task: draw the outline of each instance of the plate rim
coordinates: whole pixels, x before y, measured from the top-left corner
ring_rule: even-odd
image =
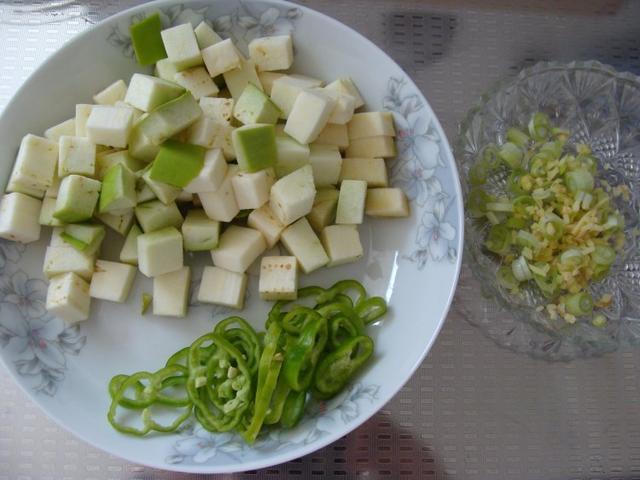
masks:
[[[371,418],[393,399],[413,376],[430,351],[439,335],[451,309],[460,276],[464,249],[464,213],[463,196],[458,167],[451,144],[437,116],[428,100],[409,74],[391,57],[381,48],[355,29],[328,15],[305,5],[293,3],[287,0],[252,0],[258,3],[270,4],[290,8],[296,8],[313,16],[317,16],[348,34],[357,36],[369,48],[376,51],[397,67],[427,107],[446,153],[456,198],[458,242],[453,279],[445,304],[445,308],[433,334],[426,344],[416,361],[409,370],[407,377],[378,400],[378,406],[359,416],[344,427],[331,432],[314,442],[294,449],[292,453],[288,450],[261,460],[252,460],[242,463],[240,469],[209,464],[191,465],[163,463],[150,463],[116,451],[109,445],[100,444],[82,434],[46,408],[39,398],[22,383],[7,363],[4,355],[0,355],[0,361],[12,379],[34,404],[51,420],[57,425],[94,448],[129,462],[153,468],[184,473],[216,474],[235,473],[266,468],[288,462],[319,450],[354,431]],[[84,39],[93,35],[94,31],[108,23],[112,23],[140,12],[180,3],[180,0],[153,0],[120,11],[101,20],[63,43],[30,74],[12,96],[0,115],[0,129],[7,120],[6,113],[22,94],[29,89],[31,84],[44,68],[56,61],[63,51],[77,47]]]

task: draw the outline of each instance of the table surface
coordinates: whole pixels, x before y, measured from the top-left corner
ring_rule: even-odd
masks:
[[[465,268],[454,306],[432,351],[414,376],[386,407],[353,433],[312,455],[269,469],[219,478],[329,478],[576,479],[640,479],[640,350],[625,349],[600,358],[559,363],[541,361],[500,348],[467,322],[462,314],[479,301],[479,287]],[[640,2],[609,0],[578,1],[436,0],[311,0],[299,2],[328,14],[363,33],[397,60],[416,81],[433,107],[450,138],[454,138],[457,125],[473,102],[496,80],[541,60],[597,59],[623,70],[640,73]],[[4,370],[0,368],[0,479],[183,479],[196,477],[134,465],[92,448],[51,422],[23,393]],[[63,0],[49,1],[5,0],[0,3],[0,109],[35,68],[68,39],[107,16],[140,2],[123,0]]]

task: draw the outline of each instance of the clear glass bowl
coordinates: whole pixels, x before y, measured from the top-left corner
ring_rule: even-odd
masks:
[[[616,205],[625,218],[625,247],[606,279],[591,286],[594,299],[606,292],[613,294],[612,306],[600,311],[609,319],[605,328],[595,328],[587,321],[579,321],[571,325],[561,320],[553,322],[544,312],[537,312],[536,307],[547,303],[535,288],[526,288],[522,295],[514,295],[499,286],[496,280],[497,259],[482,248],[487,224],[465,214],[465,251],[468,264],[481,286],[486,301],[495,304],[475,307],[466,314],[467,318],[500,344],[515,350],[551,360],[598,355],[616,349],[623,343],[640,344],[640,255],[638,240],[640,201],[640,80],[634,75],[617,72],[613,68],[594,61],[564,64],[551,62],[540,63],[498,84],[482,97],[460,125],[460,133],[455,145],[455,152],[465,196],[469,193],[468,173],[482,148],[489,143],[503,143],[507,129],[512,126],[526,125],[532,114],[541,111],[549,115],[554,124],[572,132],[570,143],[588,143],[599,160],[599,175],[612,185],[628,185],[631,199],[616,198]],[[506,176],[498,170],[486,182],[493,194],[504,193]],[[519,335],[512,335],[515,328]]]

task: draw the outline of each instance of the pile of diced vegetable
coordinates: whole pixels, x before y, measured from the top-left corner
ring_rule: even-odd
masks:
[[[355,261],[364,254],[357,227],[365,214],[376,217],[404,217],[410,213],[404,192],[389,185],[385,160],[395,155],[393,118],[390,112],[355,112],[365,105],[354,82],[345,76],[325,85],[322,80],[287,72],[294,60],[291,36],[261,37],[250,42],[248,59],[228,39],[222,40],[204,21],[194,29],[189,23],[163,29],[157,13],[130,27],[132,42],[140,65],[155,65],[154,75],[135,73],[128,83],[116,81],[94,96],[95,104],[77,104],[75,117],[48,129],[42,137],[29,134],[23,138],[0,208],[0,237],[25,243],[38,241],[42,225],[54,227],[44,261],[44,274],[50,280],[46,308],[70,324],[89,317],[91,297],[123,303],[127,298],[138,269],[153,280],[153,295],[144,299],[157,315],[185,316],[191,271],[183,262],[183,252],[210,251],[214,266],[205,266],[197,297],[200,302],[242,308],[247,282],[246,269],[262,255],[259,282],[260,297],[267,300],[296,299],[298,273]],[[107,226],[125,237],[118,262],[98,258]],[[264,255],[280,241],[292,256]]]
[[[568,144],[570,132],[553,127],[548,116],[536,112],[525,128],[510,128],[506,134],[506,142],[499,146],[492,144],[486,146],[469,172],[471,188],[466,207],[471,215],[488,223],[485,248],[500,257],[502,264],[497,273],[499,283],[514,294],[521,292],[523,284],[534,286],[549,302],[538,310],[545,310],[551,319],[561,318],[572,324],[579,318],[589,319],[596,326],[604,326],[607,318],[593,309],[608,307],[612,300],[611,292],[594,299],[589,291],[592,284],[605,278],[624,243],[624,219],[613,203],[613,197],[628,194],[623,187],[613,188],[598,176],[598,160],[586,144]],[[490,178],[498,175],[507,178],[506,196],[492,196]]]

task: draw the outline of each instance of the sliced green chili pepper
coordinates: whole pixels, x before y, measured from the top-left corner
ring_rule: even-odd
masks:
[[[289,429],[294,427],[298,424],[304,413],[304,409],[306,401],[307,393],[306,391],[291,391],[284,402],[284,408],[280,422],[283,427]]]
[[[371,356],[373,351],[373,340],[367,336],[358,336],[344,342],[338,349],[324,357],[320,362],[316,371],[314,385],[315,390],[324,398],[329,398],[340,392],[340,391]]]
[[[317,298],[318,303],[321,304],[328,302],[333,301],[338,294],[354,291],[357,295],[352,304],[356,305],[367,297],[366,291],[360,282],[353,280],[343,280],[336,283],[323,294]]]
[[[292,389],[296,391],[306,390],[311,383],[316,364],[320,355],[324,349],[328,338],[328,330],[327,321],[324,317],[319,317],[309,322],[309,323],[302,332],[297,342],[286,353],[282,373],[287,382]]]
[[[271,404],[264,420],[264,424],[271,425],[279,422],[282,415],[285,403],[288,395],[291,390],[283,375],[279,375],[278,382],[276,388],[272,395]]]
[[[258,377],[252,416],[250,423],[242,435],[247,443],[252,444],[256,439],[261,429],[270,406],[272,396],[276,387],[282,364],[283,356],[278,350],[279,341],[282,331],[282,327],[277,323],[272,323],[269,328],[265,337],[265,342],[264,349],[260,358],[258,373]]]
[[[297,335],[301,334],[302,331],[309,322],[320,317],[320,314],[311,308],[300,306],[299,305],[284,315],[282,319],[282,326],[285,331],[291,334]]]
[[[258,363],[261,353],[261,343],[257,334],[251,325],[241,317],[233,316],[223,320],[216,325],[214,332],[224,337],[242,353],[252,375],[256,374],[258,367]]]
[[[187,360],[189,349],[191,347],[186,347],[180,350],[179,350],[169,357],[169,358],[164,366],[179,365],[187,366]]]
[[[329,343],[332,349],[336,349],[340,345],[346,340],[353,337],[358,336],[361,332],[356,324],[349,318],[345,316],[340,315],[332,318],[329,322]]]
[[[203,426],[209,430],[222,432],[231,430],[238,424],[250,404],[252,386],[250,371],[240,352],[229,342],[218,334],[210,333],[202,336],[193,343],[189,352],[189,378],[187,382],[187,390],[194,406],[198,408],[198,416],[204,420]],[[213,352],[204,365],[201,351],[204,343],[209,343],[213,347]]]
[[[372,297],[365,300],[355,307],[355,313],[362,319],[365,325],[369,325],[376,320],[386,314],[387,310],[387,305],[385,300],[381,297]]]

